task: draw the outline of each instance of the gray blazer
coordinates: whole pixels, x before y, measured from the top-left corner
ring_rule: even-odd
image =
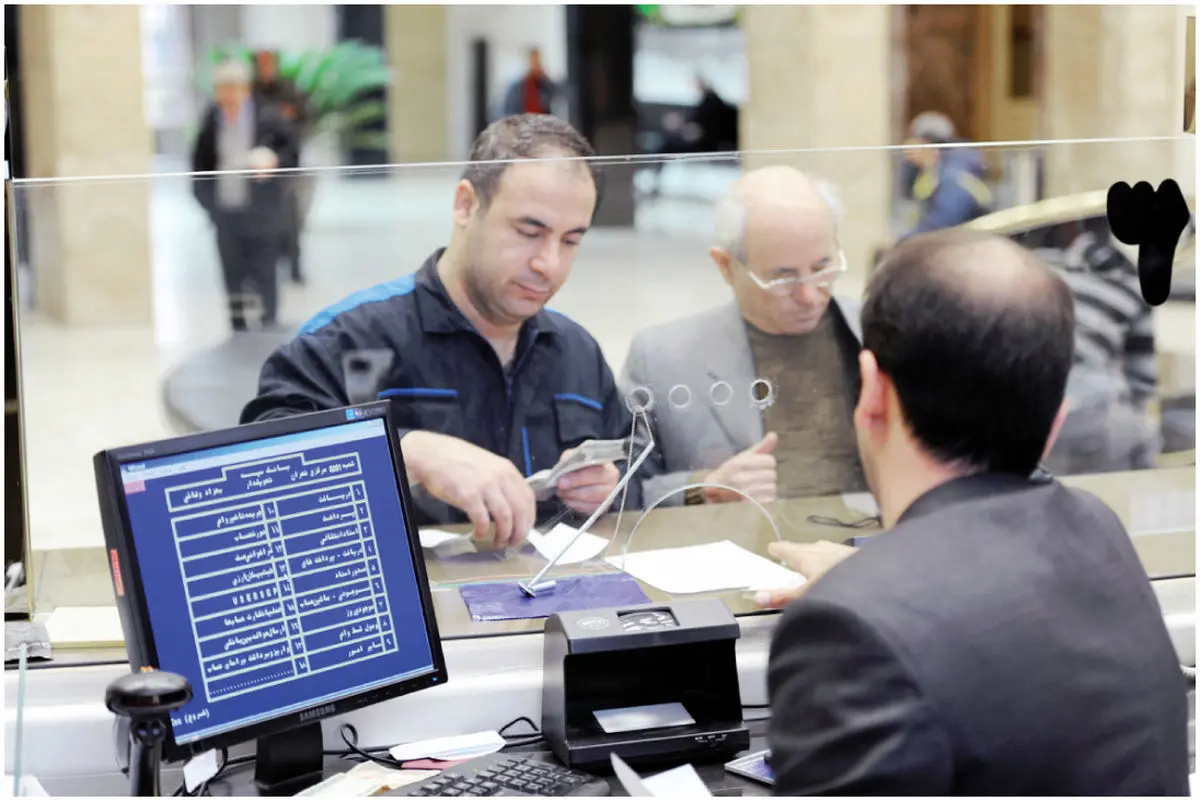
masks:
[[[761,411],[753,405],[751,395],[756,376],[744,321],[737,303],[731,303],[641,331],[633,339],[620,381],[622,392],[636,404],[651,400],[659,474],[643,481],[646,506],[670,493],[674,493],[663,505],[677,505],[684,499],[680,491],[695,470],[715,468],[737,453],[753,445],[764,436]],[[829,309],[841,316],[852,333],[861,343],[860,302],[835,295]]]

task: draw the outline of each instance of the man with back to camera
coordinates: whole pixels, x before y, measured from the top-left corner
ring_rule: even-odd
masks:
[[[1065,415],[1064,391],[1073,356],[1074,309],[1069,288],[1029,252],[1007,240],[973,232],[953,231],[914,237],[893,250],[868,285],[863,312],[862,390],[854,419],[864,466],[888,531],[845,559],[845,549],[786,544],[772,551],[795,565],[812,556],[829,570],[794,596],[775,630],[769,661],[770,742],[777,794],[1148,795],[1188,793],[1187,689],[1158,604],[1127,532],[1111,509],[1093,495],[1029,476],[1052,443]]]
[[[497,547],[521,541],[535,521],[538,505],[525,477],[556,464],[564,453],[588,439],[616,439],[630,436],[631,417],[597,343],[580,325],[543,307],[566,281],[596,205],[597,191],[591,164],[578,159],[595,155],[587,141],[567,123],[544,114],[504,117],[479,134],[453,200],[453,232],[447,247],[432,254],[416,273],[357,293],[314,316],[293,340],[276,351],[262,367],[258,396],[243,409],[242,423],[348,405],[353,401],[343,365],[356,354],[381,350],[391,357],[376,381],[379,398],[390,398],[403,420],[402,450],[411,483],[420,489],[418,523],[472,521],[480,538],[494,522]],[[589,514],[601,504],[620,478],[612,464],[581,469],[559,480],[556,498],[576,513]]]
[[[837,237],[837,202],[832,189],[791,168],[776,166],[751,171],[740,177],[716,211],[717,244],[709,253],[735,298],[731,303],[642,331],[635,336],[625,363],[622,385],[632,402],[646,404],[652,392],[656,444],[666,473],[643,480],[647,504],[673,493],[668,502],[706,503],[743,500],[742,495],[713,487],[681,491],[687,484],[722,484],[762,502],[863,490],[866,486],[855,443],[851,412],[858,394],[859,304],[831,293],[834,282],[847,267]]]

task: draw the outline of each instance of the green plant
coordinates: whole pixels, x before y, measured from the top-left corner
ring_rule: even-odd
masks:
[[[280,77],[288,81],[306,99],[307,119],[300,133],[303,140],[329,133],[345,136],[350,147],[386,150],[388,145],[386,133],[362,129],[387,116],[386,102],[372,96],[391,86],[393,74],[382,49],[355,41],[344,41],[324,51],[307,51],[300,53],[278,52],[278,69]],[[211,71],[215,65],[227,60],[241,60],[253,67],[253,49],[236,46],[214,49],[208,53],[199,76],[202,92],[211,93]]]

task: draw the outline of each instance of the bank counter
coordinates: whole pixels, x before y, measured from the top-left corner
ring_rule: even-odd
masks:
[[[528,579],[546,563],[529,549],[508,554],[473,542],[463,548],[425,550],[425,558],[449,674],[448,684],[360,710],[323,723],[326,748],[342,748],[337,725],[348,721],[357,728],[361,743],[381,746],[425,738],[496,729],[521,716],[540,721],[543,619],[479,622],[472,619],[459,589],[464,585],[490,581]],[[117,642],[85,650],[56,649],[52,661],[30,664],[24,687],[22,771],[37,777],[51,794],[124,794],[128,790],[114,763],[113,718],[102,704],[106,685],[130,669]],[[1067,477],[1062,483],[1088,490],[1105,501],[1124,522],[1159,598],[1182,664],[1195,665],[1195,469],[1194,465],[1133,472]],[[624,511],[620,531],[601,556],[579,565],[555,567],[550,577],[620,571],[601,557],[651,550],[727,540],[762,555],[776,535],[770,521],[751,503],[657,508],[641,522],[631,543],[627,537],[640,512]],[[880,533],[854,496],[832,496],[776,502],[765,506],[783,539],[800,542],[839,541]],[[745,591],[715,593],[738,617],[743,632],[737,646],[737,669],[747,721],[766,703],[765,672],[770,635],[778,613],[761,611]],[[11,772],[15,755],[19,675],[10,665],[5,675],[6,772]],[[728,794],[755,794],[758,790],[717,770],[704,770],[701,775]],[[617,515],[598,521],[593,533],[611,539]],[[642,583],[651,601],[671,600],[668,594]],[[755,744],[761,743],[762,723],[750,724]],[[167,793],[174,785],[168,774],[163,774]],[[237,785],[219,792],[239,792]]]

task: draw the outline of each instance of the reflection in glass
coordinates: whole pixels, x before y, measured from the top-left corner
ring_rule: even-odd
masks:
[[[689,192],[638,200],[633,228],[595,227],[582,236],[573,269],[549,307],[586,331],[620,383],[625,411],[643,405],[654,420],[662,464],[645,481],[645,501],[621,522],[679,488],[637,524],[637,541],[626,544],[623,533],[596,559],[551,570],[552,577],[616,571],[606,558],[629,552],[730,541],[760,556],[775,539],[836,542],[878,529],[845,527],[864,518],[852,496],[867,489],[857,473],[851,417],[857,393],[853,323],[874,253],[894,242],[891,221],[873,209],[889,205],[892,187],[854,180],[865,157],[862,152],[826,151],[667,161],[663,173]],[[93,497],[90,455],[112,446],[235,425],[246,402],[256,393],[262,363],[315,315],[362,290],[405,280],[448,239],[461,164],[348,171],[320,170],[280,174],[277,181],[311,181],[315,200],[303,234],[307,284],[280,283],[277,330],[231,334],[215,233],[194,200],[191,176],[173,175],[108,182],[18,182],[13,200],[30,221],[20,325],[33,589],[37,608],[112,605],[112,590]],[[1159,444],[1119,472],[1101,475],[1084,446],[1070,481],[1096,492],[1128,523],[1136,500],[1194,487],[1194,305],[1181,298],[1135,314],[1121,343],[1133,346],[1152,321],[1153,357],[1141,361],[1138,418]],[[1034,206],[1004,209],[971,223],[1014,236],[1081,275],[1104,240],[1096,233],[1088,250],[1069,236],[1041,237],[1040,230],[1067,222],[1082,231],[1103,214],[1104,174],[1115,153],[1133,164],[1156,164],[1190,190],[1195,155],[1169,163],[1160,142],[1056,144],[1035,148],[1055,195]],[[843,207],[836,229],[808,252],[792,246],[779,259],[738,252],[723,266],[710,251],[737,250],[718,221],[720,204],[742,175],[768,165],[785,165],[831,184]],[[540,621],[471,622],[457,588],[470,582],[526,580],[547,563],[530,545],[510,553],[466,538],[425,551],[443,634],[450,637],[539,629]],[[79,306],[56,306],[57,280],[91,281],[91,304],[115,307],[126,288],[152,296],[153,320],[142,326],[132,308],[122,328],[86,328]],[[776,464],[776,484],[757,506],[714,484],[748,491],[735,483],[702,480],[745,451]],[[1190,571],[1193,535],[1174,530],[1137,538],[1134,544],[1156,570],[1187,550]],[[815,414],[825,420],[816,433],[843,432],[828,450],[846,461],[832,471],[789,435]],[[832,345],[797,366],[793,331],[817,331],[826,316],[834,321]],[[785,298],[758,283],[822,273],[824,257],[845,265],[825,289],[798,280]],[[112,207],[104,221],[131,238],[107,236],[80,251],[88,212],[102,202]],[[637,184],[648,163],[598,163],[605,182]],[[719,594],[738,615],[758,611],[739,591]],[[609,539],[617,534],[615,515],[605,515],[590,532]],[[1026,152],[979,146],[1001,164]],[[1105,418],[1095,429],[1127,434],[1134,427]],[[822,315],[806,314],[803,300],[825,294]],[[544,531],[568,519],[555,507],[538,528]],[[123,247],[140,231],[146,234],[147,248]],[[1080,294],[1108,291],[1080,283]],[[28,300],[30,279],[40,291]],[[1115,247],[1131,263],[1137,255]]]

